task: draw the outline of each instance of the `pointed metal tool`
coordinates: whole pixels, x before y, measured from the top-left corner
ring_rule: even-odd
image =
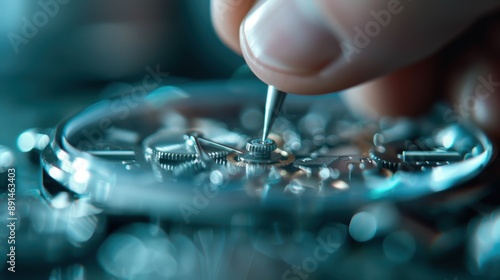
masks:
[[[263,144],[267,138],[272,127],[280,111],[286,96],[286,93],[278,90],[273,86],[270,85],[268,88],[266,103],[265,108],[265,114],[263,130],[262,140]]]

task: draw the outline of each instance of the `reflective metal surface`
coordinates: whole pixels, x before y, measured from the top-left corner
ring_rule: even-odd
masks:
[[[126,96],[97,103],[67,119],[53,130],[28,130],[19,137],[18,146],[32,158],[39,152],[50,132],[50,143],[41,151],[40,188],[24,193],[17,209],[22,226],[18,231],[19,264],[33,264],[40,279],[420,279],[473,279],[477,277],[497,278],[498,243],[496,221],[499,194],[495,172],[500,167],[492,161],[494,150],[490,140],[476,128],[443,121],[441,107],[418,119],[387,119],[374,123],[359,120],[350,115],[336,95],[317,97],[289,96],[269,136],[269,143],[258,143],[263,119],[263,100],[254,97],[265,90],[265,85],[252,81],[232,81],[162,87],[136,100]],[[275,155],[288,164],[275,164]]]
[[[42,156],[45,171],[72,194],[88,197],[101,207],[146,214],[151,213],[183,221],[183,217],[177,208],[179,203],[192,201],[192,185],[210,185],[210,172],[216,167],[227,180],[216,187],[217,194],[208,206],[194,218],[207,222],[227,224],[233,215],[239,213],[253,213],[272,209],[295,214],[304,211],[295,204],[314,205],[314,215],[356,207],[372,201],[412,199],[447,189],[477,175],[488,163],[492,154],[491,144],[484,135],[472,128],[455,127],[439,119],[439,110],[424,119],[411,121],[418,138],[396,139],[374,148],[370,141],[375,133],[384,133],[400,125],[398,120],[385,129],[359,121],[342,113],[343,117],[330,119],[318,116],[315,123],[308,124],[306,132],[300,131],[300,123],[321,112],[306,113],[316,103],[338,103],[336,96],[314,98],[291,97],[286,106],[293,106],[298,120],[281,119],[273,136],[285,154],[271,154],[266,158],[256,155],[255,144],[247,144],[248,135],[258,135],[256,130],[241,131],[242,126],[238,117],[244,106],[260,107],[251,97],[262,88],[258,84],[249,84],[241,87],[240,91],[233,91],[229,88],[223,103],[211,104],[207,92],[217,91],[218,84],[208,84],[200,87],[161,88],[130,107],[119,107],[120,99],[101,102],[85,110],[61,125],[55,133],[54,140]],[[203,133],[205,139],[222,139],[212,142],[237,148],[247,145],[248,155],[228,156],[235,169],[224,160],[204,168],[195,162],[200,161],[193,140],[182,136],[193,128]],[[471,139],[471,146],[447,147],[433,140],[433,134],[439,134],[441,138],[456,137],[455,129],[462,129],[464,134]],[[256,197],[247,195],[248,183],[256,180],[263,185],[273,185]],[[305,172],[311,191],[292,192],[292,196],[286,195],[285,189],[299,189],[305,186],[290,187],[300,181],[301,172]],[[219,147],[201,145],[212,159],[224,159],[228,152]],[[168,113],[183,116],[187,125],[185,131],[168,121]],[[276,165],[277,178],[268,181],[271,170],[261,168],[278,162],[287,163]],[[393,151],[394,164],[384,157],[380,150]],[[326,136],[344,137],[336,143],[326,144]],[[94,156],[106,153],[117,155],[113,159]],[[196,176],[196,180],[176,176],[181,173]],[[136,169],[128,170],[123,162],[136,164]],[[395,165],[390,176],[381,167],[389,167]],[[342,181],[348,186],[339,191],[337,181]],[[322,163],[312,170],[310,161]],[[376,150],[371,160],[368,156],[370,149]],[[300,160],[286,168],[296,156]],[[117,132],[128,135],[128,138],[116,136]],[[121,157],[116,150],[126,153]],[[425,147],[425,141],[433,143]],[[231,139],[236,134],[237,142]],[[350,134],[341,136],[350,130]]]

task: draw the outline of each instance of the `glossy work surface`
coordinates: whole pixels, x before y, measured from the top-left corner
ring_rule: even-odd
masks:
[[[348,113],[337,94],[315,97],[288,96],[268,138],[263,143],[261,137],[266,86],[255,81],[232,81],[166,86],[146,95],[133,93],[102,101],[68,118],[54,129],[33,129],[21,134],[18,143],[31,144],[18,147],[30,155],[48,145],[30,167],[32,179],[38,185],[20,193],[17,209],[22,226],[18,230],[18,263],[33,268],[20,270],[29,279],[108,279],[342,279],[465,279],[488,276],[494,279],[498,275],[495,264],[498,257],[498,196],[498,163],[489,166],[494,151],[488,139],[480,132],[464,124],[446,122],[441,107],[417,119],[383,119],[375,123],[361,121]]]
[[[386,119],[378,123],[366,123],[349,115],[336,95],[313,98],[291,96],[270,137],[279,146],[270,160],[251,160],[255,155],[248,149],[248,155],[235,155],[234,151],[244,152],[248,141],[259,136],[263,105],[256,96],[262,95],[262,86],[256,83],[240,84],[195,84],[182,87],[163,87],[145,96],[128,95],[117,99],[103,101],[86,109],[59,126],[50,145],[42,155],[45,173],[59,183],[62,192],[69,192],[71,197],[85,197],[103,209],[139,213],[153,213],[177,219],[198,219],[204,222],[227,224],[233,215],[243,213],[262,213],[274,211],[303,215],[321,215],[327,211],[341,211],[379,200],[397,201],[417,198],[447,189],[475,176],[485,167],[492,155],[491,145],[484,135],[473,129],[454,123],[445,123],[438,107],[434,113],[416,120],[402,119]],[[210,198],[210,203],[195,215],[190,211],[194,204],[193,195],[199,191]],[[187,133],[194,130],[207,141],[199,143],[198,152],[195,138],[187,137]],[[50,198],[61,193],[47,191],[46,196]]]

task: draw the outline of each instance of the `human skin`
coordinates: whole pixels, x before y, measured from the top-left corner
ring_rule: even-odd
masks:
[[[500,137],[500,24],[500,0],[491,0],[476,2],[464,0],[423,1],[397,0],[372,0],[368,1],[334,0],[212,0],[211,9],[213,24],[221,39],[231,48],[242,55],[253,72],[263,81],[287,92],[312,95],[345,90],[344,98],[349,106],[359,114],[374,118],[384,115],[416,115],[425,111],[438,99],[446,98],[450,103],[452,109],[462,117],[474,122],[494,137]]]

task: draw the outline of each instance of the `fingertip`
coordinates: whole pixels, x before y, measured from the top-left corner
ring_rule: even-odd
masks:
[[[242,53],[250,68],[263,81],[285,91],[302,94],[320,94],[342,90],[392,72],[422,60],[436,52],[470,25],[479,13],[475,9],[471,9],[474,5],[461,3],[456,10],[450,10],[448,3],[413,2],[390,5],[385,0],[369,1],[348,1],[310,0],[305,8],[301,0],[274,0],[260,6],[260,11],[254,12],[246,19],[240,32]],[[422,14],[429,15],[422,18]]]
[[[437,60],[434,56],[425,60],[395,72],[391,74],[349,89],[342,93],[343,98],[354,113],[363,118],[377,119],[386,116],[417,116],[429,110],[432,104],[437,98],[436,94],[438,87],[436,75],[437,69]]]
[[[210,10],[212,23],[217,34],[222,41],[224,43],[235,52],[241,54],[239,35],[239,28],[244,18],[254,5],[257,0],[211,0]]]
[[[496,139],[500,139],[500,58],[496,51],[492,50],[488,47],[478,47],[468,50],[450,67],[454,69],[447,80],[446,92],[451,102],[451,108],[461,122],[471,122],[476,124],[488,134]]]

